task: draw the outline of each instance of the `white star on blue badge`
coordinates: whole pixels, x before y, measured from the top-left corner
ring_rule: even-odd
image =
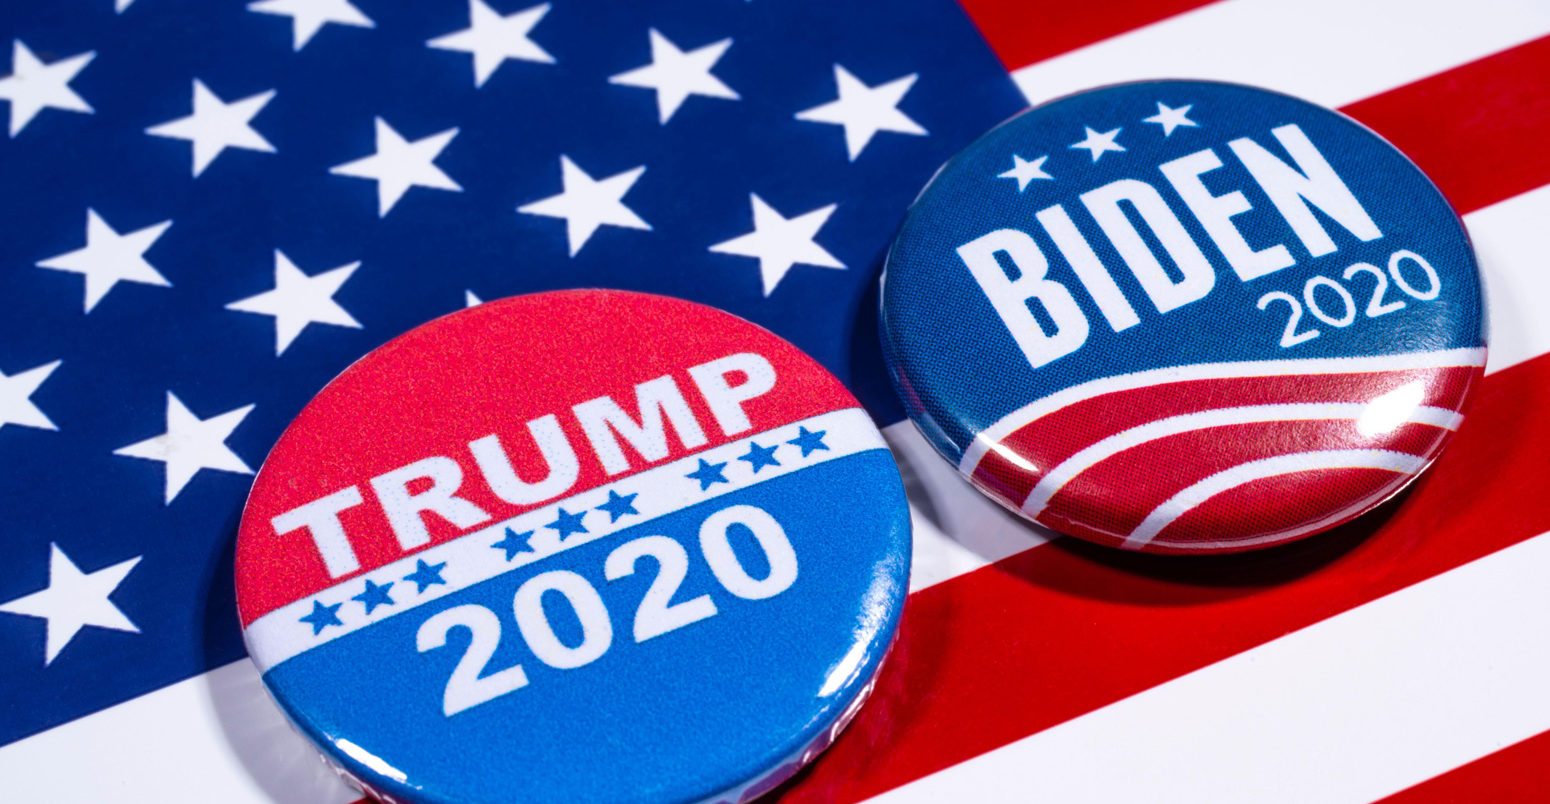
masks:
[[[1019,193],[1024,192],[1032,180],[1053,180],[1052,176],[1042,168],[1048,158],[1047,154],[1031,161],[1023,159],[1020,155],[1013,154],[1013,168],[999,174],[997,178],[1017,180]]]
[[[1072,149],[1082,149],[1090,151],[1092,163],[1098,162],[1103,153],[1110,151],[1121,152],[1127,150],[1115,141],[1122,129],[1118,127],[1106,132],[1100,133],[1089,127],[1085,127],[1085,139],[1069,146]]]
[[[1177,127],[1197,127],[1198,123],[1186,117],[1193,105],[1186,105],[1176,108],[1172,108],[1161,102],[1157,102],[1158,113],[1154,115],[1143,119],[1143,122],[1161,125],[1165,137],[1170,136]]]

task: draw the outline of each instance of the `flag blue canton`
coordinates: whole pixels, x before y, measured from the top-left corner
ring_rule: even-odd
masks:
[[[946,0],[611,4],[261,0],[249,5],[191,0],[74,0],[10,5],[0,15],[13,75],[0,80],[11,136],[0,143],[0,182],[12,200],[0,224],[0,683],[0,745],[104,708],[242,656],[231,583],[232,539],[251,475],[286,424],[320,386],[372,347],[470,300],[564,287],[605,286],[674,295],[722,307],[781,333],[847,381],[881,423],[901,418],[884,380],[875,338],[875,273],[903,209],[939,163],[1021,105],[1015,87],[957,6]],[[607,322],[554,321],[555,327],[606,326]]]

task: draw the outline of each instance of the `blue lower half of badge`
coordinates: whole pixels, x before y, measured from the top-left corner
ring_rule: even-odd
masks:
[[[825,744],[871,683],[893,636],[909,582],[909,516],[895,465],[885,450],[873,449],[822,463],[684,508],[426,603],[301,653],[268,670],[265,681],[292,717],[339,765],[374,791],[405,801],[457,804],[518,800],[697,801],[762,789],[761,779],[791,772],[810,746]]]

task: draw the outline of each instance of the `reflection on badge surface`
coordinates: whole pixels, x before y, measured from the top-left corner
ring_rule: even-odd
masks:
[[[322,390],[282,436],[256,480],[238,536],[237,593],[246,643],[276,701],[341,771],[382,800],[455,804],[522,800],[741,801],[769,789],[823,750],[861,706],[893,637],[908,583],[910,523],[899,474],[874,424],[838,380],[779,337],[731,315],[692,303],[636,293],[588,290],[539,294],[486,303],[424,325],[370,353]]]
[[[992,130],[943,167],[914,204],[887,258],[882,302],[883,336],[893,380],[916,425],[975,485],[1002,504],[1049,527],[1102,544],[1156,552],[1236,551],[1287,542],[1346,522],[1396,493],[1436,458],[1460,424],[1464,404],[1485,363],[1485,321],[1478,268],[1462,223],[1435,186],[1402,153],[1350,118],[1288,96],[1239,85],[1197,81],[1152,81],[1097,88],[1028,111]]]

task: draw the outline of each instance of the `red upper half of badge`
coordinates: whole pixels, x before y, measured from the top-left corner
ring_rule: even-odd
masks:
[[[425,324],[371,352],[332,381],[307,405],[279,440],[256,478],[241,524],[237,549],[237,595],[243,625],[284,604],[430,546],[675,458],[808,417],[858,405],[837,379],[780,337],[732,315],[681,300],[619,291],[583,290],[538,294],[491,302]]]

